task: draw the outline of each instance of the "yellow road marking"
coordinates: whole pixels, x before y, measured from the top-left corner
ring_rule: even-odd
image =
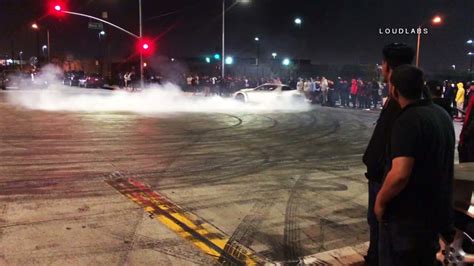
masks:
[[[202,251],[211,256],[220,262],[232,265],[257,265],[266,264],[265,260],[255,255],[254,252],[235,241],[231,241],[223,232],[210,224],[205,222],[197,216],[185,210],[174,204],[161,195],[154,191],[144,184],[132,179],[110,179],[105,181],[122,194],[140,206],[155,219],[159,221],[171,230],[183,238],[189,240]]]

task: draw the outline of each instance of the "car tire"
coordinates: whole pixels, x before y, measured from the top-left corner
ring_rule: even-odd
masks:
[[[237,94],[235,97],[236,100],[240,102],[246,102],[246,99],[244,95],[242,94]]]

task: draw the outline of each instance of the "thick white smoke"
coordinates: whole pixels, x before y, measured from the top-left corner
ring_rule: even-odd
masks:
[[[50,111],[72,111],[86,112],[105,111],[116,112],[121,111],[150,114],[189,112],[202,112],[206,113],[221,112],[243,112],[304,111],[309,109],[310,105],[304,102],[291,99],[278,99],[278,97],[270,97],[265,101],[257,103],[243,103],[230,98],[223,98],[218,96],[206,97],[183,93],[178,86],[169,83],[162,86],[155,86],[139,92],[115,91],[87,89],[80,89],[76,87],[68,87],[61,85],[57,79],[58,71],[54,68],[50,68],[38,77],[49,84],[45,89],[21,90],[8,92],[8,99],[11,103],[32,109]]]

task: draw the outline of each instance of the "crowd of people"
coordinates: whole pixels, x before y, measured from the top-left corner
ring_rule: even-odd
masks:
[[[257,79],[244,77],[235,77],[229,76],[223,80],[219,77],[211,76],[188,75],[185,79],[185,84],[182,85],[185,91],[197,93],[203,92],[205,96],[215,95],[226,96],[230,96],[238,90],[248,88],[253,88],[266,83],[277,84],[284,84],[300,91],[311,103],[318,103],[327,106],[336,106],[369,109],[375,109],[381,106],[382,97],[386,97],[387,93],[387,85],[375,80],[369,81],[364,81],[359,78],[354,78],[349,80],[338,77],[335,81],[325,77],[305,78],[293,79],[295,78],[283,79],[278,77],[272,78],[263,78]]]

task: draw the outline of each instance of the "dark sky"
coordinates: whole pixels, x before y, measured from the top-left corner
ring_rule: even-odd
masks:
[[[454,64],[460,69],[469,67],[467,39],[474,38],[473,22],[474,0],[269,0],[250,0],[250,4],[238,4],[227,10],[227,53],[235,56],[254,57],[256,48],[253,38],[258,35],[261,40],[261,55],[269,58],[272,52],[276,52],[281,56],[310,58],[314,63],[351,63],[374,64],[380,62],[380,51],[384,44],[396,41],[416,46],[416,35],[379,35],[379,28],[415,28],[422,22],[428,22],[436,13],[444,17],[443,25],[429,28],[429,34],[422,36],[421,62],[424,68],[447,68]],[[205,56],[220,48],[221,26],[221,0],[143,0],[145,35],[152,37],[161,36],[157,41],[156,54],[170,57],[191,56]],[[12,41],[15,51],[23,50],[27,56],[35,54],[36,36],[29,26],[36,20],[50,28],[53,53],[71,54],[77,57],[93,57],[98,53],[98,32],[87,28],[88,19],[68,15],[60,18],[46,16],[48,0],[0,0],[0,54],[10,54]],[[109,12],[109,20],[138,34],[138,0],[69,0],[68,10],[99,16],[103,10]],[[134,39],[116,30],[107,29],[113,55],[117,58],[130,56],[134,48]],[[301,28],[295,27],[293,20],[298,16],[304,20]],[[168,16],[153,17],[172,12]],[[235,1],[227,0],[228,5]],[[42,35],[42,43],[46,42]]]

